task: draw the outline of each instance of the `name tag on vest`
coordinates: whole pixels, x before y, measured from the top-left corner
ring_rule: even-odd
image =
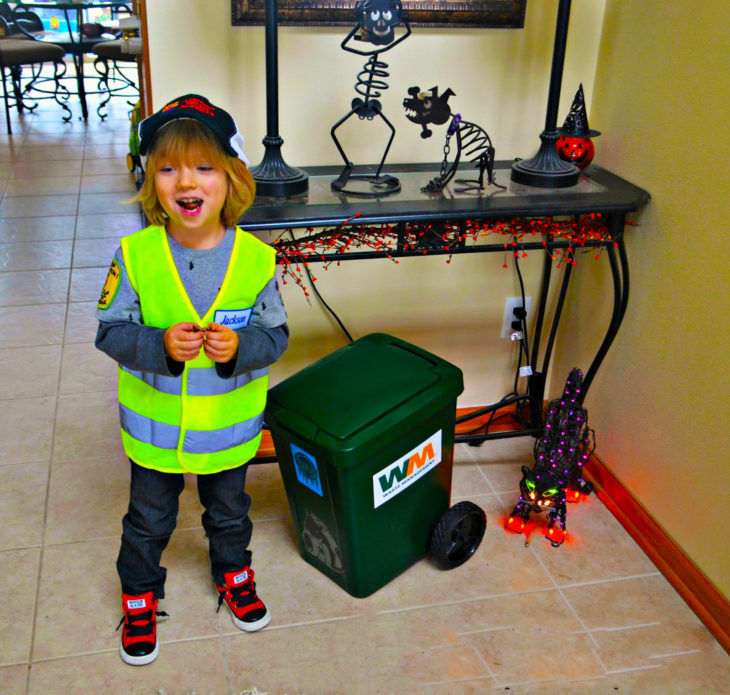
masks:
[[[246,327],[249,323],[252,312],[252,308],[237,310],[216,310],[213,317],[214,322],[234,330]]]

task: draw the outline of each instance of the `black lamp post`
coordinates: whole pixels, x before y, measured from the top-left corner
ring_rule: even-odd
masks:
[[[558,9],[545,127],[540,136],[541,144],[537,154],[532,159],[516,161],[512,166],[511,178],[514,182],[525,185],[544,188],[563,188],[573,186],[578,182],[580,171],[575,165],[564,161],[557,155],[556,144],[560,134],[557,130],[557,114],[559,103],[571,0],[560,0]]]
[[[281,147],[284,141],[279,135],[278,112],[278,55],[277,32],[277,0],[266,0],[265,15],[266,80],[267,134],[262,141],[265,147],[264,157],[259,165],[251,169],[257,188],[257,195],[269,197],[286,197],[302,194],[308,190],[308,174],[303,170],[291,167],[285,163],[281,154]]]

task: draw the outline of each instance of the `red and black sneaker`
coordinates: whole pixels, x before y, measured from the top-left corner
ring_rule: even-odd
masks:
[[[134,597],[127,594],[122,594],[122,604],[124,615],[116,630],[124,624],[120,649],[121,657],[125,663],[137,666],[148,664],[155,660],[159,653],[159,647],[156,636],[156,616],[168,616],[164,611],[157,611],[158,601],[153,599],[152,591]]]
[[[271,617],[269,611],[256,594],[254,579],[254,572],[249,566],[240,570],[224,574],[225,586],[217,586],[219,594],[218,611],[224,601],[230,610],[234,624],[240,629],[248,632],[252,632],[262,629],[270,623]]]

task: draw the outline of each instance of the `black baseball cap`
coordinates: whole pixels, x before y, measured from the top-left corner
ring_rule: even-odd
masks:
[[[226,152],[230,155],[239,158],[248,166],[249,162],[243,151],[243,137],[239,131],[233,117],[225,110],[212,104],[207,98],[196,94],[188,94],[172,100],[157,112],[140,122],[138,128],[140,144],[140,155],[146,156],[153,141],[160,128],[169,122],[179,119],[194,119],[207,126],[218,138]]]

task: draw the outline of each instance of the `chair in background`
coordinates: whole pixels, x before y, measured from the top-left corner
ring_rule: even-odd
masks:
[[[3,96],[7,127],[7,133],[12,133],[10,117],[10,107],[14,106],[20,114],[25,110],[32,112],[38,105],[37,100],[51,97],[66,110],[70,112],[62,97],[63,89],[59,80],[65,74],[64,49],[52,43],[32,40],[33,32],[44,30],[40,17],[29,11],[18,13],[10,21],[4,16],[7,6],[0,3],[0,71],[2,78]],[[52,93],[41,92],[47,96],[29,95],[32,90],[47,79],[53,79],[55,87]],[[54,74],[52,78],[41,77],[41,71],[45,63],[52,63],[54,67]],[[22,72],[24,67],[29,67],[32,72],[24,87],[22,83]],[[8,77],[10,79],[12,94],[8,89]],[[23,22],[23,28],[18,27],[17,22]]]
[[[84,71],[85,55],[91,52],[96,44],[111,39],[113,35],[105,35],[101,26],[93,23],[84,24],[79,22],[77,31],[70,14],[82,5],[70,3],[68,9],[60,2],[55,4],[61,11],[64,20],[57,30],[32,32],[28,30],[27,24],[23,21],[28,10],[17,4],[12,11],[12,17],[16,22],[16,26],[29,38],[42,42],[60,46],[64,51],[65,56],[73,63],[74,70],[75,86],[68,88],[64,86],[62,90],[69,94],[73,92],[78,98],[81,109],[83,120],[87,120],[88,116],[87,94]],[[67,108],[68,114],[62,118],[68,122],[72,116],[71,110]]]
[[[97,108],[98,114],[102,120],[107,116],[102,111],[113,96],[123,97],[130,106],[134,106],[139,98],[139,87],[129,74],[133,66],[135,78],[137,67],[136,56],[123,51],[124,39],[116,39],[99,43],[94,46],[92,52],[97,56],[94,62],[94,66],[99,76],[99,83],[100,93],[104,95]]]
[[[9,35],[15,38],[30,38],[30,35],[38,34],[44,32],[44,27],[41,20],[37,14],[20,7],[14,10],[8,5],[4,3],[0,3],[0,18],[5,21],[2,27],[3,35]]]

